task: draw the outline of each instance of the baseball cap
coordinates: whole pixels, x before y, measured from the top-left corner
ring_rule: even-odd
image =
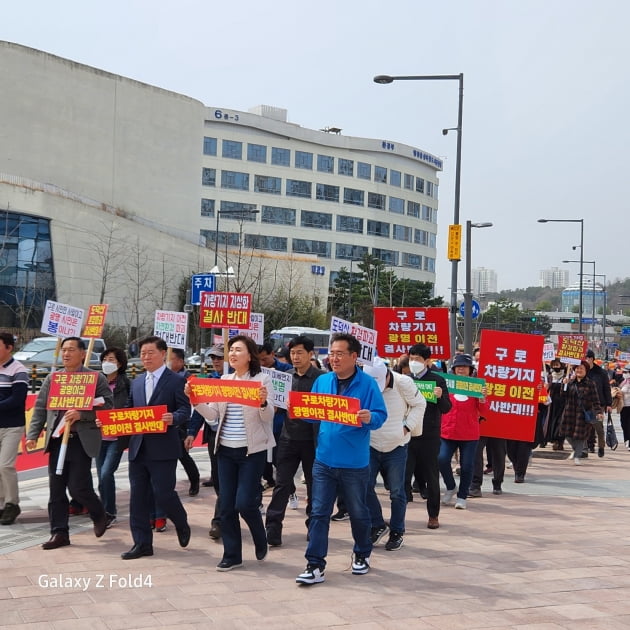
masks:
[[[206,361],[211,361],[212,357],[220,358],[224,358],[224,346],[219,344],[220,345],[215,345],[210,348],[206,353],[205,357]]]
[[[586,353],[586,358],[595,358],[595,354],[593,350],[591,349],[589,349]]]

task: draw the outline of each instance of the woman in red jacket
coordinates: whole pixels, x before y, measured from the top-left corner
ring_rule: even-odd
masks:
[[[485,410],[485,398],[473,398],[465,395],[449,393],[452,406],[451,410],[442,416],[441,425],[441,446],[438,460],[440,471],[446,486],[446,490],[441,501],[443,505],[449,505],[457,490],[456,509],[466,509],[466,499],[473,474],[475,456],[478,440],[480,435],[479,424],[480,417]],[[466,353],[455,356],[452,366],[454,374],[460,376],[471,376],[474,370],[472,357]],[[452,470],[451,461],[456,448],[460,453],[460,483],[457,489]]]

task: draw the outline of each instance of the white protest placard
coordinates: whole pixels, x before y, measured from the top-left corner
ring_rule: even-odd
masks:
[[[543,362],[548,362],[552,361],[555,357],[555,348],[553,343],[545,343],[543,346]]]
[[[253,339],[257,345],[262,345],[264,342],[264,313],[258,313],[250,312],[249,329],[229,329],[229,338],[233,337],[240,334],[244,335]]]
[[[331,334],[337,332],[347,333],[352,335],[358,339],[361,345],[361,352],[359,356],[360,362],[367,365],[372,365],[376,352],[377,331],[375,330],[360,326],[337,317],[332,316],[330,328]]]
[[[168,347],[175,348],[186,349],[186,344],[188,325],[188,313],[171,311],[156,310],[154,324],[154,336],[158,336],[165,341]]]
[[[275,407],[287,409],[289,393],[292,387],[292,383],[293,379],[292,374],[269,368],[261,367],[261,371],[271,377],[273,393],[273,403]]]
[[[55,336],[59,338],[76,337],[80,337],[85,313],[84,309],[65,304],[47,300],[40,331],[45,334]]]

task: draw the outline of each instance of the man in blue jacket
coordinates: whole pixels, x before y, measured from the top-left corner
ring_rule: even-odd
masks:
[[[380,428],[387,417],[387,410],[380,390],[374,379],[357,368],[356,364],[361,348],[359,341],[351,335],[343,333],[332,334],[329,356],[332,372],[320,376],[313,385],[312,392],[338,395],[360,399],[360,409],[357,416],[361,426],[351,426],[330,422],[322,422],[319,431],[315,459],[313,466],[312,508],[309,526],[309,540],[305,555],[307,562],[306,568],[296,579],[297,584],[310,585],[323,582],[328,546],[329,525],[338,490],[343,492],[350,518],[354,543],[352,563],[352,573],[356,575],[366,574],[369,570],[369,557],[372,549],[370,513],[366,501],[367,488],[369,483],[370,431]]]

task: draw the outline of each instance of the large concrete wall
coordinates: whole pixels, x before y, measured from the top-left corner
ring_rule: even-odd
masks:
[[[145,216],[193,235],[198,234],[199,224],[201,145],[205,107],[196,100],[16,44],[0,41],[0,85],[11,86],[10,91],[0,92],[0,171],[51,183],[124,210],[134,215]]]

